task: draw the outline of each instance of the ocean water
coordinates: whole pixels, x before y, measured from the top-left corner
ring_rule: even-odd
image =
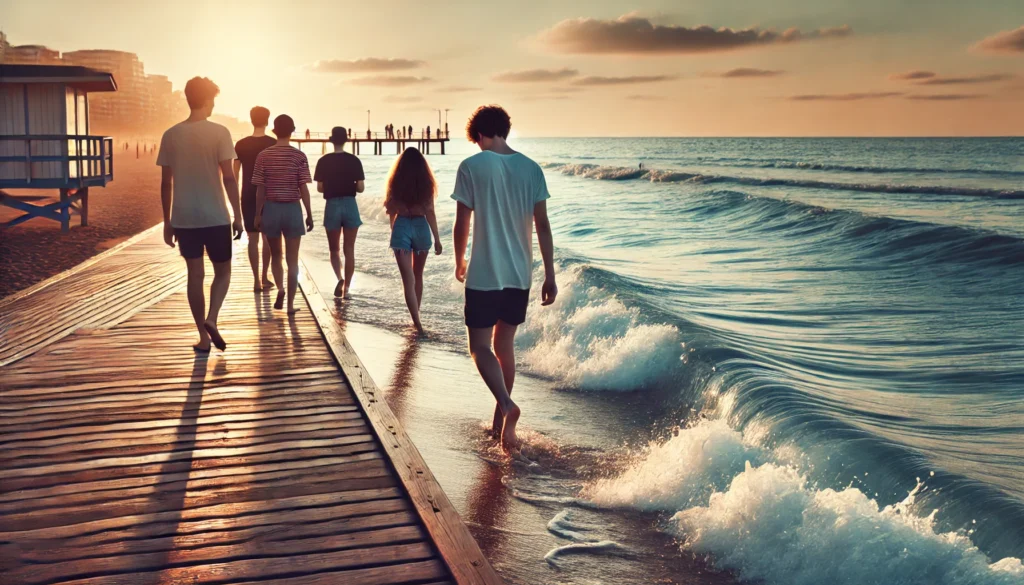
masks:
[[[522,415],[529,443],[521,460],[505,463],[481,440],[467,442],[465,453],[499,469],[500,489],[547,520],[539,529],[557,543],[546,554],[514,553],[503,574],[514,582],[652,582],[655,578],[622,565],[642,564],[645,538],[666,540],[669,551],[734,581],[774,584],[1024,583],[1024,313],[1024,139],[517,139],[512,145],[544,165],[549,187],[560,295],[551,308],[534,303],[517,339],[518,360],[533,406]],[[357,273],[353,299],[336,307],[344,320],[400,334],[409,326],[380,201],[391,156],[363,155],[368,191],[358,198],[365,223],[357,243]],[[455,139],[447,156],[429,156],[440,185],[438,212],[445,253],[428,261],[423,312],[431,350],[464,355],[461,289],[452,277],[451,234],[455,205],[449,198],[457,165],[474,147]],[[304,243],[303,255],[325,279],[326,240],[320,227]],[[483,386],[442,367],[421,366],[418,379]],[[666,582],[705,582],[672,575],[671,565],[656,576]],[[533,563],[539,572],[519,574],[514,565]],[[630,529],[603,529],[622,520]],[[314,201],[318,225],[324,202]],[[483,422],[483,410],[465,415]]]

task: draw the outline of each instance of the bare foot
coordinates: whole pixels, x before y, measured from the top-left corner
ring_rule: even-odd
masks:
[[[494,411],[491,430],[491,435],[495,440],[500,439],[503,422],[503,418],[500,411],[500,409],[496,404]]]
[[[256,293],[260,293],[263,291],[263,287],[259,284],[255,284],[253,288],[253,292]]]
[[[276,287],[275,286],[273,282],[268,279],[264,278],[262,282],[262,288],[266,290],[267,290],[271,289]]]
[[[516,434],[516,426],[522,411],[517,405],[513,404],[505,414],[501,435],[501,442],[502,448],[506,451],[511,451],[518,450],[520,446],[520,442]]]
[[[334,297],[344,297],[348,289],[345,286],[345,280],[341,278],[338,282],[334,290]]]
[[[216,325],[208,321],[204,322],[204,327],[208,334],[211,342],[221,351],[226,350],[226,344],[220,334]]]
[[[199,343],[193,345],[193,350],[198,353],[209,353],[211,350],[211,341],[209,337],[201,337]]]
[[[284,305],[285,295],[285,291],[278,291],[277,297],[273,306],[274,309],[281,310]]]
[[[289,315],[293,315],[295,314],[300,310],[294,307],[290,307],[287,311],[288,316]]]

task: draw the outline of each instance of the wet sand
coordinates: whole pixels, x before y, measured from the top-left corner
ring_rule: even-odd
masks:
[[[90,188],[89,227],[80,227],[78,215],[71,216],[71,232],[62,234],[59,223],[48,219],[36,218],[13,227],[0,230],[0,299],[70,268],[146,229],[162,221],[159,186],[160,170],[155,164],[155,154],[143,154],[137,161],[133,151],[126,155],[115,155],[115,180],[103,188]],[[38,205],[60,200],[56,190],[8,190],[13,195],[39,197],[31,202]],[[0,223],[19,217],[23,212],[6,207],[0,207]]]

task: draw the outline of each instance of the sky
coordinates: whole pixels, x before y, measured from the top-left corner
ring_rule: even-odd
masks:
[[[337,124],[365,130],[368,111],[375,131],[387,124],[437,127],[438,109],[456,134],[477,104],[498,103],[509,111],[519,136],[899,136],[1024,135],[1024,0],[611,0],[423,1],[377,0],[370,2],[291,0],[222,1],[0,0],[0,26],[12,44],[43,44],[62,51],[96,48],[136,52],[149,73],[167,74],[179,90],[192,75],[209,76],[222,88],[216,112],[244,119],[254,104],[292,115],[298,127],[324,131]]]

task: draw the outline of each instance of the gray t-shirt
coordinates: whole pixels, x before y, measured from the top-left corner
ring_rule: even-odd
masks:
[[[485,150],[464,160],[460,165],[452,198],[472,209],[474,213],[470,258],[465,287],[476,290],[529,289],[531,284],[532,257],[533,215],[536,204],[549,198],[543,171],[539,165],[521,153],[506,155]]]
[[[163,134],[156,163],[158,166],[171,167],[173,175],[173,197],[171,213],[171,226],[178,228],[196,228],[229,225],[231,221],[219,166],[220,162],[234,160],[236,156],[230,134],[226,127],[206,120],[200,121],[184,121],[170,128]]]

